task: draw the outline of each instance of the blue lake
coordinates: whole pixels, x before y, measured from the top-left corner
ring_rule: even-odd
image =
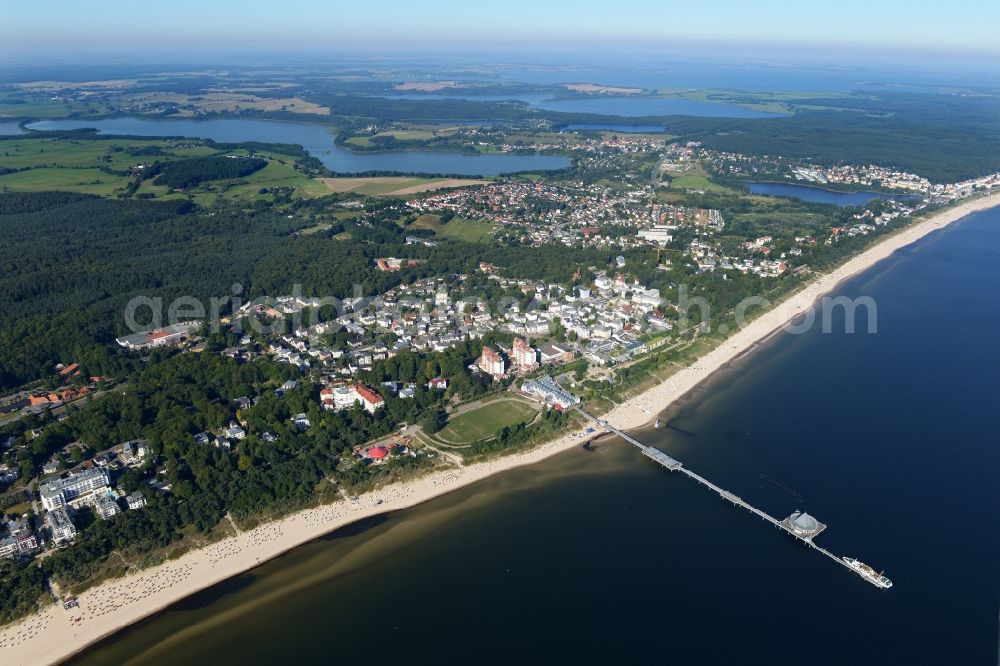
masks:
[[[487,102],[494,102],[517,101],[529,104],[535,104],[551,97],[549,93],[514,93],[507,95],[478,95],[467,93],[452,93],[443,92],[439,93],[406,93],[382,95],[377,95],[387,99],[410,100],[449,100],[447,99]]]
[[[626,133],[662,133],[666,131],[664,127],[659,125],[626,125],[610,123],[576,123],[568,125],[563,129],[573,131],[610,131]]]
[[[389,99],[418,100],[445,100],[449,99],[488,102],[517,101],[524,102],[534,108],[559,112],[593,113],[628,117],[670,115],[684,115],[708,117],[760,118],[781,116],[779,114],[750,110],[734,104],[695,101],[682,99],[638,96],[613,96],[597,95],[564,100],[554,100],[550,93],[530,93],[505,95],[475,95],[457,92],[452,94],[444,93],[379,95]]]
[[[592,98],[538,102],[532,106],[536,108],[557,112],[588,113],[628,117],[647,116],[682,115],[709,117],[757,118],[778,117],[782,114],[767,113],[748,109],[732,104],[706,102],[669,98],[641,97],[610,97],[596,96]]]
[[[432,151],[405,151],[378,153],[356,153],[336,146],[331,130],[320,125],[266,120],[236,119],[193,120],[189,119],[158,119],[123,117],[97,120],[49,120],[32,123],[29,128],[39,130],[64,130],[92,128],[107,134],[146,136],[181,136],[205,138],[221,142],[259,141],[300,145],[334,171],[342,173],[353,173],[369,171],[393,171],[411,173],[432,173],[488,176],[519,171],[559,169],[569,165],[569,159],[562,156],[540,155],[471,155]]]
[[[864,191],[850,192],[844,192],[829,190],[817,187],[794,184],[759,182],[746,183],[752,193],[770,196],[789,197],[811,202],[832,204],[843,207],[863,205],[875,199],[898,200],[915,199],[915,195],[903,195]]]
[[[0,121],[0,136],[14,135],[25,134],[24,130],[19,125],[19,121]]]

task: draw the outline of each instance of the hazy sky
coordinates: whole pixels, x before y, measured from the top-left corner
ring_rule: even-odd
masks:
[[[722,42],[787,42],[803,45],[935,51],[988,52],[1000,55],[1000,3],[983,0],[841,0],[834,2],[760,0],[604,1],[498,0],[491,2],[463,0],[414,0],[365,2],[337,0],[170,0],[166,2],[51,0],[43,3],[11,2],[0,12],[0,51],[5,56],[187,47],[215,51],[255,46],[263,50],[354,49],[369,51],[388,47],[434,49],[486,46],[511,48],[581,45],[648,47],[703,40]]]

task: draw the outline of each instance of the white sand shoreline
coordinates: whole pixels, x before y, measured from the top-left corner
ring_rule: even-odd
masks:
[[[127,626],[149,616],[190,595],[246,571],[303,544],[359,520],[382,513],[408,508],[507,470],[533,463],[578,446],[594,436],[577,430],[532,450],[448,471],[439,471],[417,479],[392,485],[361,497],[357,503],[341,502],[306,510],[183,555],[179,558],[123,578],[108,581],[79,595],[80,608],[64,611],[59,604],[0,630],[0,664],[45,664],[59,662]],[[746,326],[709,353],[660,384],[614,408],[603,417],[625,431],[646,425],[659,413],[732,360],[742,356],[789,321],[808,310],[816,300],[847,279],[889,257],[893,252],[962,217],[1000,204],[1000,193],[979,198],[936,213],[881,241],[828,274],[825,274]],[[84,618],[76,624],[72,618]]]

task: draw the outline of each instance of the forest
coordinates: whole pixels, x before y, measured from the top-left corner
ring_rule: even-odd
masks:
[[[150,169],[151,174],[158,174],[153,182],[157,185],[167,186],[176,189],[183,189],[195,186],[206,181],[226,179],[241,178],[260,170],[267,165],[267,161],[260,158],[248,157],[208,156],[179,160],[167,163],[154,163]]]

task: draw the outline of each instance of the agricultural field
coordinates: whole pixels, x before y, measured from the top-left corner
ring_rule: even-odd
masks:
[[[90,114],[103,114],[111,112],[113,108],[97,99],[71,100],[46,94],[24,93],[0,93],[0,121],[18,118],[56,118],[65,117],[75,112],[80,112]]]
[[[26,191],[59,190],[113,196],[126,193],[132,178],[129,172],[139,165],[215,155],[220,151],[193,141],[146,139],[111,139],[89,140],[19,137],[0,141],[0,167],[22,170],[0,176],[0,191]],[[168,187],[154,184],[154,179],[145,179],[135,194],[140,197],[173,199],[191,195],[197,203],[210,204],[218,198],[256,200],[273,196],[272,188],[291,188],[293,198],[308,198],[325,195],[330,191],[321,183],[304,175],[293,167],[295,157],[276,153],[258,153],[269,162],[266,167],[244,178],[210,181],[183,191],[172,192]]]
[[[107,102],[120,108],[140,112],[150,112],[166,107],[178,107],[178,111],[175,115],[179,117],[192,117],[200,114],[226,112],[255,111],[285,111],[294,113],[318,115],[330,115],[330,108],[310,102],[297,97],[267,98],[245,92],[227,92],[219,91],[194,95],[157,92],[115,95],[107,98]]]
[[[318,178],[331,192],[344,193],[349,192],[361,194],[380,196],[405,196],[423,192],[485,184],[484,180],[450,178],[375,177],[363,177],[357,178],[346,177],[342,178]]]
[[[81,168],[42,167],[0,176],[0,193],[11,191],[19,191],[30,192],[56,190],[110,196],[124,191],[127,187],[130,179],[126,177],[108,174],[95,168]]]
[[[468,444],[478,440],[493,437],[502,428],[528,422],[533,419],[538,412],[538,407],[522,400],[510,398],[502,398],[485,403],[479,407],[461,413],[451,418],[445,428],[436,435],[443,441],[454,444]]]

